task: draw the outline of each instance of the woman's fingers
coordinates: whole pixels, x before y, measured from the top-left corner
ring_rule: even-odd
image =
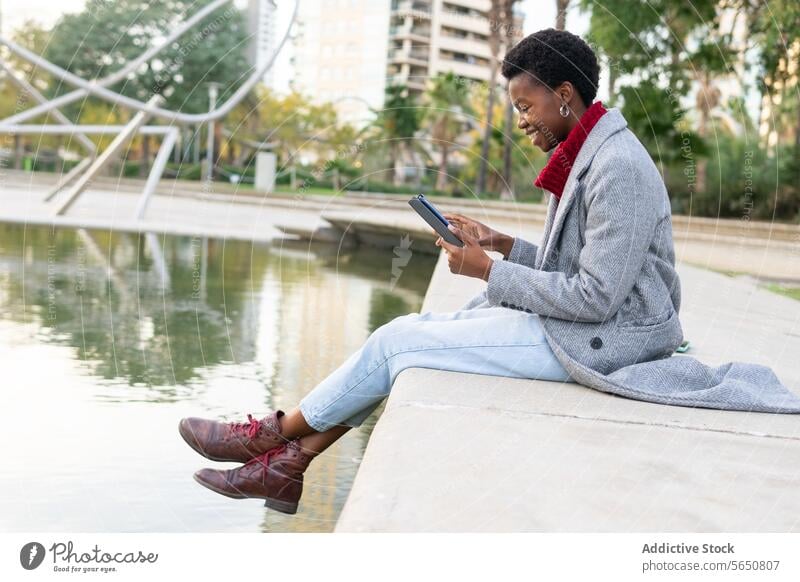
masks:
[[[461,214],[457,213],[447,213],[442,215],[452,224],[469,235],[477,239],[481,236],[485,229],[485,226],[480,223]]]
[[[443,213],[443,216],[449,220],[461,222],[465,222],[469,220],[464,216],[458,213]]]
[[[458,214],[451,215],[444,215],[448,220],[450,222],[463,229],[467,229],[471,230],[476,231],[479,226],[477,222],[473,220]]]

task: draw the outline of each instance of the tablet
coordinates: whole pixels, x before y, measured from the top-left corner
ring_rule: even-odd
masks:
[[[464,243],[447,228],[449,223],[439,211],[425,198],[424,194],[421,194],[409,200],[409,203],[416,212],[447,242],[456,246],[463,247]]]

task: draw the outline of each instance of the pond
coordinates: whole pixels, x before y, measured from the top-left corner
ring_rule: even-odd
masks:
[[[436,258],[412,251],[410,257],[375,249],[340,250],[336,245],[317,245],[288,241],[267,244],[206,238],[0,225],[0,359],[4,373],[0,404],[4,414],[0,434],[5,446],[0,472],[0,531],[138,532],[331,531],[345,501],[371,431],[383,405],[359,428],[350,431],[309,466],[298,514],[291,516],[264,508],[260,499],[234,500],[210,492],[193,481],[192,473],[203,466],[234,467],[206,460],[187,447],[176,431],[179,419],[188,415],[242,421],[249,412],[260,418],[269,409],[289,409],[360,346],[374,329],[400,315],[420,310]]]

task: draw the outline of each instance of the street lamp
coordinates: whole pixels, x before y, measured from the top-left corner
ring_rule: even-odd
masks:
[[[214,136],[215,122],[213,118],[208,121],[207,132],[207,147],[205,180],[209,183],[213,180],[214,174]],[[219,89],[222,84],[215,82],[207,83],[209,94],[209,111],[215,111]]]

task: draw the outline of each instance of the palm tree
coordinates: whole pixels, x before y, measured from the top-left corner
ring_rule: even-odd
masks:
[[[696,107],[699,114],[699,123],[697,133],[703,141],[708,138],[708,127],[714,111],[720,105],[721,99],[721,91],[713,82],[712,75],[705,71],[695,75],[699,85],[696,95]],[[708,160],[704,157],[700,157],[697,161],[696,174],[696,188],[698,192],[705,192],[706,188],[706,179]]]
[[[501,199],[508,200],[514,200],[512,168],[512,149],[514,142],[513,136],[514,112],[514,108],[510,99],[506,99],[504,126],[506,134],[503,143],[503,185],[501,193]],[[517,0],[504,0],[501,16],[502,27],[504,32],[504,42],[505,52],[510,49],[515,39],[515,33],[517,29],[514,17],[514,8]]]
[[[405,179],[404,162],[411,152],[423,150],[414,139],[415,135],[420,128],[420,109],[416,101],[409,93],[406,85],[388,85],[385,90],[384,108],[376,112],[376,118],[368,132],[377,143],[386,145],[393,173],[393,185],[402,185]]]
[[[444,191],[447,175],[447,161],[451,146],[464,130],[465,120],[464,116],[472,116],[472,108],[469,101],[469,92],[465,90],[465,81],[451,72],[438,74],[430,80],[430,84],[425,96],[427,104],[427,109],[425,113],[425,120],[433,142],[439,147],[440,155],[439,169],[435,189]]]
[[[556,24],[555,28],[559,30],[565,30],[567,11],[569,7],[570,0],[556,0],[557,15],[556,18]]]
[[[509,51],[514,40],[514,6],[518,0],[492,0],[492,5],[489,11],[489,20],[492,24],[489,31],[489,48],[491,55],[489,62],[489,78],[486,108],[487,113],[483,134],[480,166],[478,170],[477,192],[483,192],[486,188],[486,169],[488,164],[487,157],[489,150],[489,143],[492,132],[492,119],[494,111],[495,92],[497,88],[497,72],[500,67],[500,50]],[[511,164],[510,137],[506,142],[508,146],[508,151],[504,156],[504,170],[503,175],[507,179],[506,184],[511,184]],[[514,117],[514,108],[509,101],[506,105],[506,126],[510,127]],[[502,194],[504,198],[513,198],[513,193],[505,188]],[[509,161],[506,168],[505,160]]]
[[[491,54],[489,80],[487,84],[487,92],[486,117],[484,128],[476,188],[478,196],[486,190],[486,179],[490,139],[492,135],[493,109],[494,111],[496,77],[499,66],[499,60],[502,32],[500,25],[503,21],[503,10],[506,0],[492,0],[489,13],[490,31],[488,41]]]

